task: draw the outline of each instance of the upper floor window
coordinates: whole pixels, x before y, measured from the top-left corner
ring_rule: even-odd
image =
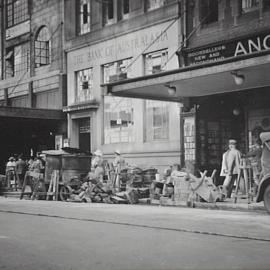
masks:
[[[200,21],[204,24],[209,24],[218,21],[218,8],[219,0],[200,0]]]
[[[5,58],[6,60],[6,77],[19,76],[25,73],[29,70],[30,66],[30,43],[25,43],[20,45],[19,45],[7,50]]]
[[[123,19],[127,18],[129,14],[130,10],[130,6],[129,1],[131,0],[122,0],[122,13]]]
[[[260,4],[260,0],[241,0],[242,13],[245,13],[259,9]]]
[[[166,0],[147,0],[147,10],[151,10],[156,9],[164,5],[165,1]]]
[[[166,50],[161,50],[163,51],[159,51],[151,53],[145,55],[145,75],[147,75],[157,73],[163,71],[165,71],[167,68],[168,55],[168,51]]]
[[[123,79],[130,78],[131,76],[131,69],[130,65],[131,61],[131,58],[127,58],[129,59],[125,59],[110,63],[104,65],[103,68],[103,77],[104,83],[112,82],[113,81],[117,81]]]
[[[115,16],[114,11],[115,9],[114,4],[114,0],[106,0],[108,1],[104,1],[102,6],[103,12],[103,20],[104,24],[111,24],[115,22]]]
[[[50,62],[50,38],[49,33],[47,27],[43,26],[38,32],[38,33],[35,40],[35,67],[39,67],[41,66],[48,65]]]
[[[29,19],[29,13],[28,0],[7,0],[6,4],[7,12],[6,23],[7,21],[7,27],[11,27],[12,26],[20,23],[28,19]]]
[[[80,0],[78,11],[79,14],[78,15],[79,20],[78,25],[79,23],[79,30],[78,28],[79,34],[84,34],[90,32],[91,16],[90,18],[91,9],[90,0]]]
[[[76,83],[77,83],[75,95],[75,102],[81,102],[88,101],[93,99],[93,69],[91,68],[87,69],[85,69],[77,72],[76,75]]]

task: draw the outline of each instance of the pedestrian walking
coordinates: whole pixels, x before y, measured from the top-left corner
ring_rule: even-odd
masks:
[[[235,180],[237,179],[238,175],[240,172],[240,166],[241,154],[239,150],[237,150],[236,145],[237,145],[237,141],[233,139],[229,139],[229,149],[223,154],[222,161],[222,167],[220,175],[225,177],[225,179],[223,185],[223,189],[226,196],[226,197],[230,198]]]

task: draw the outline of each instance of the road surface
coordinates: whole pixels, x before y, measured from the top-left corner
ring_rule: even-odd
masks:
[[[147,269],[151,270],[178,269],[270,269],[270,215],[259,213],[181,208],[131,205],[82,204],[55,202],[18,200],[0,198],[0,269],[77,269],[96,270],[117,269],[130,270]]]

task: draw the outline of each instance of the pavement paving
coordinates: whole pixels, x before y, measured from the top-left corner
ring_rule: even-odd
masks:
[[[127,270],[141,270],[212,269],[270,269],[269,249],[270,245],[270,216],[261,212],[242,212],[155,206],[139,205],[119,205],[68,203],[49,201],[35,201],[0,198],[0,269],[46,269],[57,269],[104,270],[108,269]]]

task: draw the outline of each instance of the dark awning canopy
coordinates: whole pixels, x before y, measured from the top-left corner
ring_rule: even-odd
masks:
[[[116,96],[140,98],[145,99],[152,99],[181,102],[181,98],[188,97],[199,97],[230,92],[259,88],[270,86],[270,78],[269,74],[270,66],[270,54],[258,57],[245,59],[237,61],[225,61],[221,63],[211,63],[198,66],[192,66],[184,68],[165,72],[148,76],[139,77],[104,85],[105,94],[111,94]],[[235,80],[235,72],[243,79],[239,81],[242,84],[237,84]]]
[[[61,120],[65,119],[65,115],[62,110],[43,109],[39,109],[20,107],[0,106],[0,117],[22,118],[29,119],[35,119],[56,120]]]

